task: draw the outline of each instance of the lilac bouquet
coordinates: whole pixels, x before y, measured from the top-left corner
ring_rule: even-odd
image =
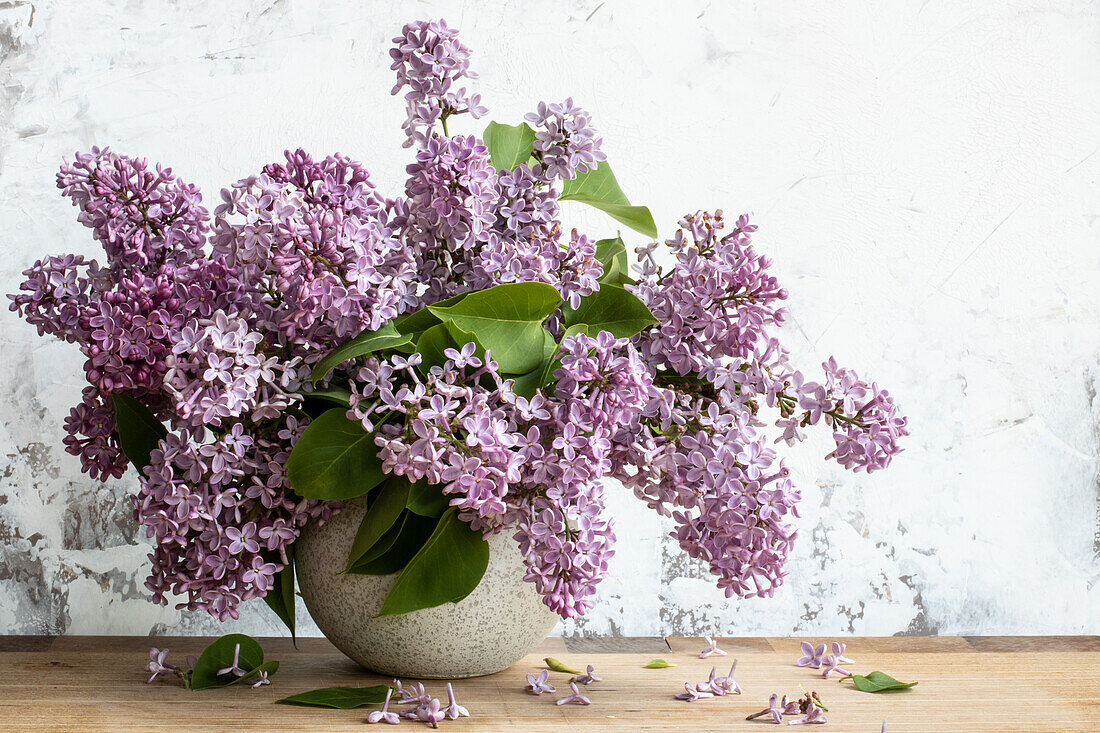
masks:
[[[481,136],[449,134],[448,121],[487,113],[470,89],[469,51],[443,20],[407,24],[390,52],[407,108],[407,145],[415,150],[404,191],[392,199],[379,192],[364,166],[339,153],[319,160],[300,150],[225,189],[211,217],[198,190],[167,169],[96,147],[62,166],[57,183],[106,252],[102,262],[68,254],[32,265],[11,307],[40,331],[76,343],[84,354],[88,385],[66,421],[66,448],[93,478],[120,477],[131,462],[141,474],[133,514],[153,541],[149,587],[155,601],[236,618],[241,602],[262,596],[293,630],[293,544],[307,521],[323,522],[352,498],[367,496],[368,508],[348,561],[347,573],[399,574],[381,613],[400,613],[462,599],[476,587],[487,565],[489,533],[510,531],[547,606],[567,619],[584,614],[613,554],[612,522],[604,510],[603,480],[614,477],[675,525],[674,535],[685,552],[705,562],[727,596],[770,596],[783,579],[800,495],[771,445],[801,440],[807,427],[826,425],[837,444],[828,457],[855,471],[886,468],[908,430],[888,392],[830,359],[816,382],[794,369],[775,334],[787,295],[751,242],[755,226],[744,216],[728,222],[720,212],[687,214],[664,246],[645,244],[633,266],[621,237],[597,239],[560,227],[561,202],[589,204],[654,242],[658,235],[648,208],[631,205],[616,181],[588,114],[571,101],[540,105],[518,126],[490,123]]]

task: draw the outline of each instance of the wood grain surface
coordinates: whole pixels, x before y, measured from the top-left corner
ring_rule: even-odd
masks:
[[[1100,637],[893,637],[845,639],[856,674],[879,670],[920,685],[904,692],[869,694],[795,665],[800,638],[736,638],[720,640],[729,656],[699,660],[703,641],[695,638],[551,638],[514,668],[491,676],[454,682],[456,696],[474,717],[440,723],[443,729],[487,731],[640,730],[733,731],[768,730],[771,722],[744,720],[746,715],[764,708],[772,691],[797,697],[804,690],[816,690],[830,710],[826,730],[877,733],[885,719],[889,731],[1100,731]],[[300,639],[296,650],[286,638],[261,639],[268,658],[282,662],[272,685],[256,689],[240,687],[190,692],[168,677],[145,685],[148,646],[169,647],[172,661],[200,651],[211,639],[148,637],[23,637],[0,637],[0,730],[46,731],[151,730],[227,731],[276,730],[282,731],[363,730],[369,708],[343,711],[274,705],[278,698],[324,686],[363,686],[391,681],[358,668],[323,639]],[[580,669],[592,663],[603,680],[585,689],[592,706],[554,705],[560,694],[530,695],[524,691],[525,675],[540,668],[548,654]],[[703,681],[714,662],[725,672],[734,658],[744,694],[686,703],[673,698],[685,681]],[[644,663],[657,656],[679,665],[669,669],[644,669]],[[551,681],[567,692],[569,674],[551,673]],[[426,681],[430,693],[445,698],[444,683]],[[409,731],[427,726],[403,720]]]

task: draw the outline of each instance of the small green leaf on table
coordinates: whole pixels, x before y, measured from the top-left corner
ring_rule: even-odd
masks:
[[[348,419],[345,409],[332,408],[312,421],[297,442],[286,463],[288,481],[295,492],[303,498],[335,501],[349,499],[364,495],[384,480],[387,474],[383,472],[372,433],[367,433],[360,422]]]
[[[533,143],[536,138],[536,134],[532,128],[525,123],[513,126],[490,121],[482,137],[485,144],[489,151],[492,165],[498,170],[512,170],[530,159],[533,153]]]
[[[480,582],[488,564],[489,546],[480,533],[458,518],[457,508],[451,507],[446,510],[429,538],[404,568],[387,595],[378,615],[393,615],[441,605],[448,602],[457,603],[469,595]]]
[[[410,489],[409,481],[404,476],[390,475],[371,495],[368,507],[362,519],[348,556],[347,566],[348,570],[370,550],[397,521],[406,506]]]
[[[619,185],[608,163],[604,160],[596,168],[564,182],[559,200],[564,201],[572,200],[587,204],[603,211],[621,223],[649,237],[657,238],[657,230],[651,213],[646,207],[632,206]]]
[[[857,690],[872,693],[887,691],[908,689],[918,684],[918,682],[904,683],[880,671],[874,671],[866,675],[850,675],[840,678],[840,681],[851,679]]]
[[[411,338],[406,334],[399,333],[391,322],[387,322],[375,331],[364,332],[335,348],[317,363],[312,373],[312,381],[314,385],[318,384],[333,368],[351,359],[385,349],[394,347],[411,342]]]
[[[573,674],[582,674],[580,671],[568,666],[559,660],[552,657],[546,657],[544,661],[548,669],[558,672]]]
[[[277,700],[276,703],[289,705],[332,708],[339,709],[351,709],[369,705],[382,704],[390,687],[383,685],[369,687],[333,687],[323,688],[301,693]]]
[[[221,637],[209,645],[198,658],[192,671],[190,688],[195,690],[229,686],[246,679],[261,671],[272,674],[278,669],[278,662],[273,661],[265,664],[263,650],[256,640],[244,634],[230,634]],[[245,671],[245,676],[238,676],[232,673],[218,674],[218,670],[232,667],[236,653],[236,665]],[[239,644],[239,655],[235,652]]]
[[[557,290],[549,284],[534,282],[505,283],[469,294],[461,301],[451,306],[427,306],[442,321],[452,321],[455,327],[473,334],[484,348],[490,350],[502,373],[523,374],[531,371],[542,362],[544,339],[543,321],[559,307],[561,299]]]
[[[116,393],[112,395],[115,412],[116,427],[123,452],[139,473],[149,464],[151,451],[157,448],[159,442],[167,433],[167,429],[143,403],[128,395],[121,393]]]
[[[663,659],[658,658],[649,661],[644,666],[644,668],[657,669],[674,667],[678,666]]]
[[[645,304],[636,296],[619,285],[605,283],[596,291],[582,299],[577,309],[566,307],[563,312],[565,326],[583,324],[587,325],[587,332],[594,336],[604,330],[611,332],[617,338],[630,338],[646,327],[655,324],[657,320]]]

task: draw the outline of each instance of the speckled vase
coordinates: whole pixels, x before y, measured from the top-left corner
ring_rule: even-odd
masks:
[[[506,532],[489,537],[490,555],[487,570],[480,584],[465,600],[405,614],[375,617],[397,576],[340,575],[366,508],[366,498],[345,502],[343,510],[322,526],[308,525],[295,545],[298,581],[305,604],[319,629],[342,652],[367,669],[396,677],[454,679],[491,674],[514,665],[548,635],[559,619],[542,602],[533,585],[522,580],[525,568],[515,540]]]

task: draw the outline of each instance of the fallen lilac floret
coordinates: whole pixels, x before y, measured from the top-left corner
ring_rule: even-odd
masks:
[[[400,723],[400,719],[397,713],[389,712],[388,708],[393,691],[392,687],[391,689],[387,690],[386,698],[381,709],[369,712],[367,722],[372,724],[382,722],[389,724],[396,725]],[[400,687],[399,681],[395,680],[396,685]]]
[[[560,699],[555,703],[558,705],[569,704],[590,705],[591,703],[590,699],[581,694],[575,682],[571,682],[570,686],[572,694],[564,698]]]
[[[176,671],[176,667],[166,662],[169,649],[158,649],[153,647],[149,649],[150,662],[145,666],[145,671],[150,672],[151,676],[148,678],[147,683],[151,683],[158,675]]]
[[[398,704],[423,704],[427,702],[431,699],[422,683],[414,683],[405,688],[400,688],[398,692],[400,696],[398,700]]]
[[[780,700],[778,694],[774,693],[770,696],[768,708],[756,713],[747,716],[745,720],[751,720],[770,715],[775,724],[781,724],[783,715],[788,715],[800,712],[798,703],[789,701],[785,694]]]
[[[238,677],[243,677],[246,673],[246,671],[239,667],[240,644],[236,644],[231,666],[219,669],[217,675],[223,675],[231,673]]]
[[[832,672],[836,672],[846,676],[850,674],[847,670],[839,667],[839,661],[836,656],[829,654],[822,659],[822,663],[824,667],[822,673],[822,677],[827,680]]]
[[[417,718],[423,722],[430,723],[433,728],[438,727],[438,722],[445,720],[445,714],[441,709],[440,701],[433,697],[429,701],[417,707]]]
[[[685,692],[677,694],[673,697],[690,702],[694,702],[700,699],[712,697],[714,696],[712,692],[701,691],[689,683],[684,683]]]
[[[706,658],[715,655],[724,656],[728,653],[718,648],[717,642],[707,635],[703,637],[706,642],[706,646],[699,655],[699,658]]]
[[[788,721],[788,725],[817,724],[823,724],[827,723],[827,719],[820,707],[811,706],[803,717]]]
[[[527,689],[532,693],[536,695],[540,695],[544,692],[556,692],[556,688],[548,682],[548,670],[544,669],[539,672],[537,677],[530,674],[526,675],[528,685]]]
[[[262,671],[262,670],[257,673],[256,681],[250,686],[254,689],[266,685],[270,685],[270,680],[267,671]]]
[[[838,662],[843,663],[854,663],[854,660],[846,657],[844,653],[846,649],[846,644],[834,641],[831,645],[833,656],[835,656]]]
[[[817,669],[821,667],[822,661],[822,657],[826,648],[824,643],[814,646],[810,642],[801,641],[801,649],[804,655],[795,663],[799,666],[808,666]]]
[[[602,678],[595,675],[593,665],[587,665],[586,673],[574,676],[571,681],[581,684],[589,685],[595,682],[602,681]]]
[[[444,712],[449,719],[454,720],[460,717],[470,717],[470,713],[465,707],[458,705],[453,690],[452,685],[449,681],[447,684],[448,704]]]
[[[724,690],[724,694],[742,694],[742,690],[738,683],[734,680],[734,675],[738,661],[735,659],[731,667],[728,675],[723,677],[718,677],[713,681]]]

